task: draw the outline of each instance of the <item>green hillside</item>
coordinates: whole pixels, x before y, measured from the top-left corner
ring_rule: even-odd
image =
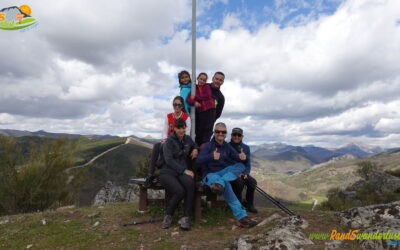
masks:
[[[97,155],[109,149],[122,144],[125,142],[126,138],[115,138],[103,140],[94,139],[85,137],[80,137],[82,138],[77,139],[77,150],[75,155],[76,157],[75,162],[76,160],[76,165],[79,165],[87,163],[88,161]]]
[[[111,181],[118,185],[124,185],[128,183],[130,178],[134,176],[137,168],[138,168],[138,161],[143,161],[146,156],[150,154],[150,148],[130,143],[128,144],[124,144],[114,150],[110,151],[96,159],[95,161],[84,167],[89,171],[90,178],[80,194],[79,205],[90,205],[96,194],[107,181]]]
[[[85,137],[78,137],[80,138],[71,139],[70,142],[76,144],[76,150],[74,154],[74,161],[76,165],[80,165],[86,163],[95,156],[109,149],[121,144],[125,142],[126,138],[115,138],[102,140],[89,138]],[[37,148],[44,144],[45,142],[54,141],[58,139],[56,138],[40,136],[9,136],[14,139],[19,147],[20,147],[23,154],[27,156],[29,154],[30,148],[33,144]]]
[[[361,159],[343,160],[327,164],[317,168],[297,174],[287,177],[283,177],[279,180],[291,187],[294,187],[311,196],[325,196],[327,192],[330,188],[345,188],[361,178],[356,173],[358,163],[362,161],[369,161],[378,165],[383,171],[390,170],[400,169],[400,152],[395,150],[393,151],[387,151],[376,155]]]
[[[130,178],[135,175],[138,161],[149,155],[151,147],[136,140],[131,140],[129,144],[124,144],[127,138],[115,138],[102,140],[82,137],[71,139],[67,142],[75,145],[75,150],[73,154],[73,163],[76,167],[70,168],[67,172],[69,176],[68,185],[78,182],[86,183],[80,193],[78,204],[83,205],[90,205],[95,195],[99,190],[107,181],[111,181],[119,185],[127,184]],[[47,142],[57,140],[57,138],[33,136],[22,136],[20,137],[12,137],[15,141],[24,156],[28,157],[32,147],[38,149]]]

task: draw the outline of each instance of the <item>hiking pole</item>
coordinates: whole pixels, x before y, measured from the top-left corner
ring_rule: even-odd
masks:
[[[142,224],[153,223],[163,221],[163,219],[149,219],[151,220],[139,221],[133,221],[132,223],[124,224],[123,225],[124,227],[129,226],[137,225]]]
[[[280,208],[280,209],[286,213],[291,216],[296,216],[296,214],[294,213],[278,201],[268,194],[263,190],[256,185],[254,183],[254,186],[253,186],[259,193],[270,201],[275,205]]]
[[[279,208],[286,213],[291,216],[296,216],[296,214],[294,213],[278,201],[268,194],[263,190],[256,185],[256,184],[249,182],[248,183],[248,184],[257,190],[260,194],[266,198]],[[244,176],[242,176],[241,177],[244,181]]]

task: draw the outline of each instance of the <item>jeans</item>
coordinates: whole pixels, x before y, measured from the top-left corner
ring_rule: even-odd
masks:
[[[244,171],[245,167],[242,163],[237,163],[227,167],[217,172],[213,173],[208,173],[206,177],[203,178],[203,182],[208,186],[218,183],[224,187],[224,198],[230,207],[235,217],[239,220],[248,215],[242,207],[231,187],[230,181],[236,180],[240,174]]]

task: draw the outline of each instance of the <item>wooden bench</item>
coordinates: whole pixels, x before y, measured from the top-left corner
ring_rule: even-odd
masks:
[[[160,183],[154,183],[149,187],[144,187],[145,179],[143,178],[132,178],[129,183],[139,185],[140,189],[139,198],[139,211],[146,211],[148,206],[154,204],[160,204],[160,202],[153,199],[148,199],[147,189],[160,190],[165,190],[165,198],[161,200],[161,204],[168,206],[168,202],[171,196],[171,194],[164,189]],[[211,201],[211,207],[219,207],[225,204],[225,201],[217,200],[217,195],[211,192],[208,186],[204,185],[204,183],[200,181],[197,181],[196,184],[194,203],[194,213],[195,221],[197,222],[201,220],[201,198],[206,195],[207,201]]]

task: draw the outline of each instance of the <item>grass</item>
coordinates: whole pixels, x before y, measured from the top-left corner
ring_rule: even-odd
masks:
[[[214,209],[204,208],[202,221],[194,223],[192,219],[192,229],[188,231],[179,230],[176,220],[182,215],[182,208],[178,209],[174,218],[172,226],[168,229],[160,229],[161,222],[144,224],[124,227],[124,223],[135,221],[143,221],[153,218],[162,218],[165,213],[165,206],[152,207],[145,213],[137,212],[137,203],[119,203],[102,206],[97,206],[67,209],[37,213],[8,216],[9,222],[0,226],[0,249],[24,249],[29,245],[39,249],[53,249],[57,248],[68,249],[141,249],[178,249],[183,245],[198,249],[218,249],[231,248],[235,239],[244,234],[265,234],[276,225],[276,221],[261,227],[256,227],[251,229],[233,228],[236,222],[229,208],[223,207]],[[305,235],[312,233],[327,233],[334,229],[343,232],[347,230],[341,226],[333,213],[324,211],[308,211],[296,210],[295,213],[300,215],[310,223],[310,227],[303,231]],[[258,214],[249,216],[259,222],[275,213],[287,216],[279,210],[260,208]],[[324,240],[314,241],[315,245],[312,249],[320,249],[324,247]],[[357,246],[350,246],[346,249],[357,249]],[[5,217],[0,217],[0,221],[4,221]],[[41,220],[46,220],[45,226]],[[97,221],[99,225],[94,226]]]
[[[78,139],[77,150],[76,154],[75,155],[75,161],[76,165],[79,165],[87,163],[88,161],[97,155],[109,149],[122,144],[125,142],[126,138],[115,138],[103,140],[99,140],[87,138],[86,137],[82,137]]]

